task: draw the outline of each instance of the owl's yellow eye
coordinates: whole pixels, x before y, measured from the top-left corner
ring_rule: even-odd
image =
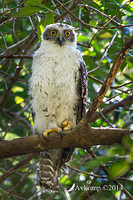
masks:
[[[66,30],[68,31],[65,31],[65,34],[67,37],[70,36],[70,31]]]
[[[51,30],[50,33],[52,36],[55,36],[57,32],[55,30]]]

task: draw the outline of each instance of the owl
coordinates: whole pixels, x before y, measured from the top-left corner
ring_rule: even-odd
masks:
[[[33,129],[35,133],[44,135],[44,137],[49,137],[48,134],[53,131],[57,132],[57,134],[61,134],[63,130],[69,130],[75,127],[82,118],[85,112],[86,107],[87,91],[87,72],[85,63],[80,52],[76,46],[76,36],[75,31],[73,27],[69,25],[61,23],[54,23],[46,26],[44,33],[42,35],[42,41],[39,49],[35,53],[33,57],[32,72],[31,77],[29,81],[29,94],[31,98],[31,105],[33,113],[34,118],[33,119],[34,122]],[[69,161],[74,151],[73,147],[69,148],[52,149],[40,153],[40,169],[39,171],[40,185],[46,189],[55,191],[59,191],[59,177],[60,169],[65,167],[65,163]]]

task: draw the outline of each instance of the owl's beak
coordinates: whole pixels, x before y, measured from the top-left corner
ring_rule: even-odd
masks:
[[[63,39],[65,38],[57,38],[57,41],[59,44],[61,48],[65,40]]]

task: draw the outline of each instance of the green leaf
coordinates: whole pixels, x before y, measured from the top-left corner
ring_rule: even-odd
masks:
[[[43,4],[42,5],[41,0],[28,0],[24,3],[27,5],[31,5],[31,6],[35,5],[39,7],[46,8],[47,10],[51,10]]]
[[[94,26],[95,26],[99,23],[97,22],[92,20],[92,21],[89,22],[89,25]]]
[[[53,24],[54,22],[54,17],[53,12],[48,12],[46,18],[47,16],[47,24]]]
[[[130,168],[130,164],[124,160],[123,160],[121,161],[120,161],[113,163],[111,167],[109,167],[110,176],[111,180],[112,178],[121,176],[125,174]]]
[[[131,136],[128,135],[124,137],[123,140],[124,145],[126,145],[126,147],[131,148],[133,148],[133,138],[132,140]]]
[[[125,155],[125,149],[120,145],[116,144],[116,145],[110,147],[107,152],[107,155],[111,156],[115,156],[113,155],[117,156],[121,156]]]
[[[13,17],[25,17],[35,14],[40,11],[41,11],[41,8],[32,6],[27,6],[20,9],[20,10],[12,15],[10,16]]]
[[[44,32],[44,27],[45,29],[46,25],[53,24],[54,22],[54,17],[53,12],[49,11],[51,12],[48,12],[45,16],[45,18],[40,21],[38,27],[37,31],[38,33],[38,37],[41,43],[42,38],[41,40],[41,37],[42,33]]]
[[[6,38],[6,42],[8,42],[12,43],[13,41],[13,35],[9,34],[7,36],[6,34],[5,40]]]
[[[45,21],[46,21],[45,18],[43,19],[39,22],[37,30],[38,36],[38,37],[41,43],[41,36],[44,31]]]
[[[16,104],[19,104],[25,101],[24,100],[22,97],[18,96],[16,96],[15,99]]]
[[[7,135],[6,133],[5,140],[9,140],[17,138],[19,138],[21,137],[16,134],[11,132],[7,132],[9,133]]]
[[[13,94],[14,93],[21,92],[25,91],[23,90],[25,89],[19,86],[14,86],[12,89]]]
[[[3,2],[7,3],[12,2],[12,0],[6,0]]]
[[[44,4],[41,3],[41,0],[28,0],[24,3],[27,5],[39,5],[43,6]]]
[[[77,42],[79,42],[87,40],[87,36],[85,35],[78,35],[77,40]]]
[[[129,153],[129,157],[128,155],[127,160],[129,163],[133,163],[133,149],[132,147],[130,152]]]
[[[95,3],[100,4],[100,0],[94,0]]]
[[[99,34],[99,38],[102,39],[109,38],[113,36],[107,31],[106,32]]]
[[[117,12],[117,10],[111,9],[107,12],[109,13],[107,14],[112,16],[116,14]]]

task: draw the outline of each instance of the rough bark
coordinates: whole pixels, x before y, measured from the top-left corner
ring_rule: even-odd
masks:
[[[131,133],[131,131],[127,130],[118,129],[114,128],[115,129],[109,128],[92,128],[88,126],[81,126],[81,122],[79,127],[78,125],[75,129],[65,132],[64,131],[62,137],[57,133],[50,133],[47,140],[42,134],[37,135],[27,136],[22,138],[14,139],[15,140],[0,141],[0,158],[12,157],[13,156],[28,154],[43,151],[50,149],[60,148],[65,147],[63,148],[71,147],[75,147],[82,148],[86,149],[86,147],[90,147],[94,145],[110,145],[114,143],[121,143],[122,137]]]

